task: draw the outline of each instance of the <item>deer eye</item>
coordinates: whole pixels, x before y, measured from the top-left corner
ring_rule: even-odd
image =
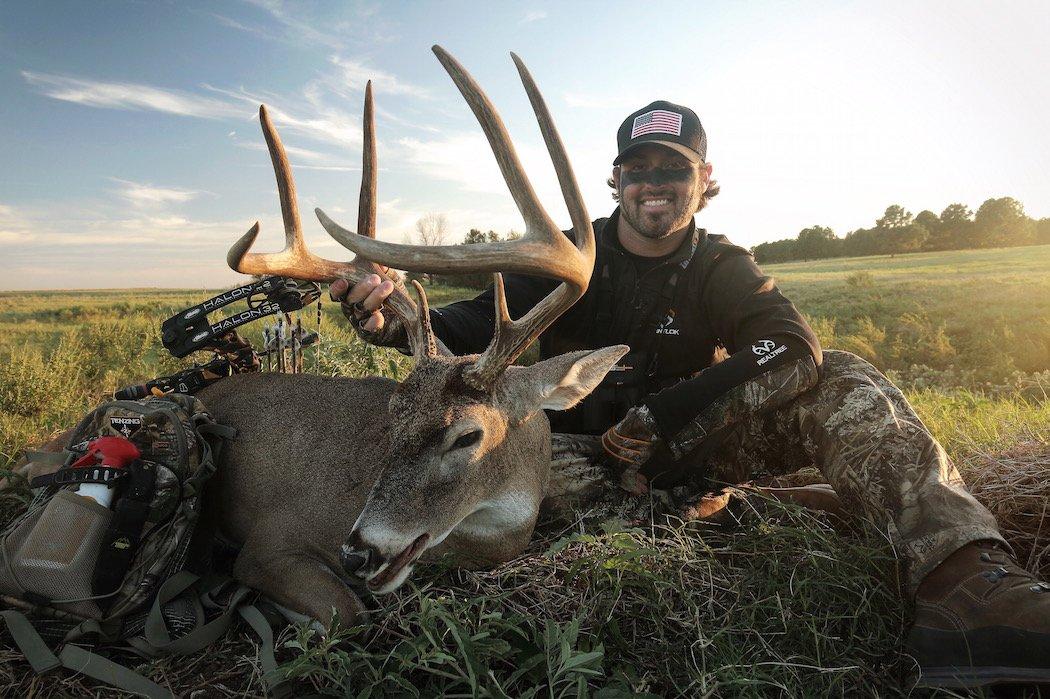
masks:
[[[450,448],[452,450],[466,448],[474,445],[479,442],[483,434],[481,430],[475,430],[464,434],[457,438]]]

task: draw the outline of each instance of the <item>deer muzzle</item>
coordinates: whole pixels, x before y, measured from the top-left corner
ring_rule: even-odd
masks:
[[[368,549],[360,550],[352,548],[345,543],[341,548],[340,553],[340,562],[341,566],[345,572],[351,575],[360,576],[364,571],[371,557],[372,549]]]
[[[403,577],[402,572],[415,561],[425,551],[430,540],[430,535],[426,533],[419,535],[400,551],[386,555],[377,547],[365,542],[359,531],[355,530],[340,550],[340,562],[345,572],[366,582],[367,587],[374,592],[381,593],[388,592],[400,585]]]

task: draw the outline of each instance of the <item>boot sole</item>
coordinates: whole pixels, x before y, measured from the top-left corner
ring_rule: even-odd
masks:
[[[931,668],[922,668],[917,686],[927,688],[968,688],[979,687],[995,684],[1015,683],[1034,684],[1050,683],[1050,669],[1042,668],[994,667],[933,667]]]

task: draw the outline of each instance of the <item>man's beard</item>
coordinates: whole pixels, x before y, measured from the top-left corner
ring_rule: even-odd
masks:
[[[685,201],[678,197],[673,198],[674,211],[670,214],[655,216],[646,213],[644,206],[639,203],[630,203],[623,197],[623,187],[620,191],[621,214],[634,230],[644,237],[653,240],[658,240],[666,237],[687,226],[689,221],[698,208],[699,196],[694,196]]]

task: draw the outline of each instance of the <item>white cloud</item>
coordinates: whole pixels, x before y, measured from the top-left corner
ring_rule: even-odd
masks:
[[[142,207],[184,203],[196,198],[202,192],[177,188],[166,188],[114,178],[121,186],[117,193],[122,197],[136,206]]]
[[[207,14],[225,26],[269,40],[278,40],[281,38],[260,27],[253,25],[249,25],[226,16],[215,13],[208,12]]]
[[[302,103],[302,97],[288,98],[271,95],[262,95],[244,90],[230,90],[205,84],[204,88],[251,105],[256,108],[261,104],[266,104],[269,115],[283,138],[289,132],[296,132],[318,141],[337,144],[343,147],[359,146],[362,142],[362,129],[359,115],[352,115],[340,109],[331,107],[325,104],[319,95],[307,95],[309,116],[283,106],[289,103]],[[291,154],[291,149],[286,145],[286,149]]]
[[[179,115],[214,119],[244,116],[245,110],[234,104],[177,90],[166,90],[142,84],[119,82],[105,82],[22,70],[23,77],[48,97],[93,107],[132,110],[150,110]]]
[[[358,59],[334,55],[329,58],[329,62],[338,69],[333,87],[342,94],[351,97],[363,97],[363,91],[368,80],[373,80],[373,89],[377,92],[426,98],[430,96],[429,91],[424,88],[405,82],[392,74],[373,67]]]
[[[11,243],[21,243],[30,242],[35,239],[35,234],[23,231],[15,230],[7,230],[0,228],[0,242]]]
[[[319,45],[331,48],[339,48],[343,45],[336,32],[318,30],[308,23],[303,21],[296,16],[297,12],[289,11],[282,0],[245,0],[250,4],[268,13],[272,18],[285,27],[289,38],[295,37],[297,43],[308,45]]]
[[[295,168],[304,167],[296,162],[300,160],[316,163],[332,160],[332,155],[318,151],[297,146],[284,145],[285,150]],[[243,141],[234,137],[232,140],[237,147],[255,151],[267,151],[267,148],[260,135],[259,140],[254,142],[250,141]]]
[[[540,10],[530,10],[524,15],[520,23],[524,24],[526,23],[530,23],[547,18],[548,14],[546,11]]]
[[[460,133],[433,140],[423,141],[411,138],[403,138],[396,141],[404,150],[407,163],[427,176],[457,183],[468,191],[492,193],[506,193],[506,188],[487,141],[483,135]]]

